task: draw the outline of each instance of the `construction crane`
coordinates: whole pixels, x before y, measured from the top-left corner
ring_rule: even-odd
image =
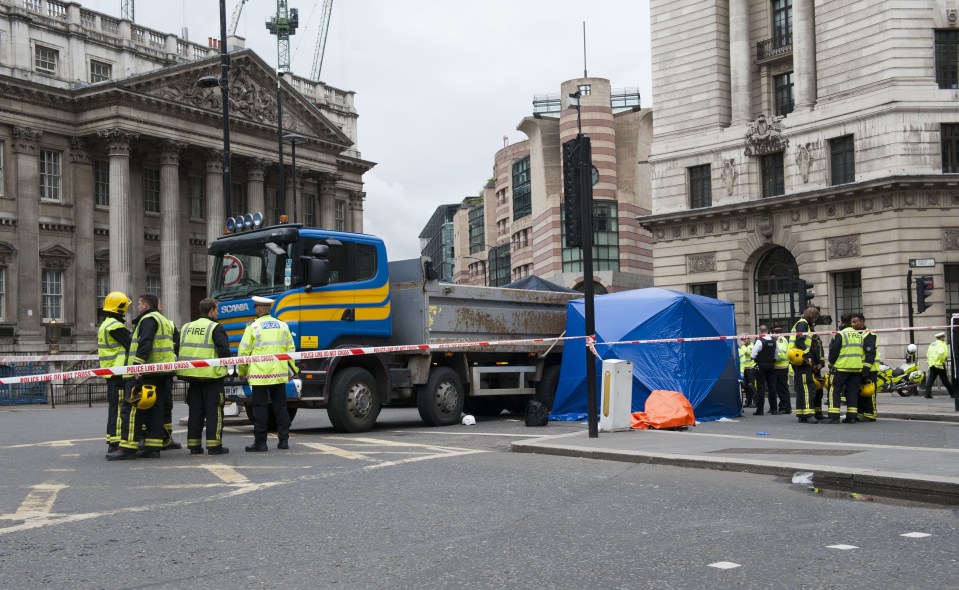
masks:
[[[266,28],[273,34],[277,36],[278,46],[278,62],[277,67],[279,71],[290,72],[290,58],[289,39],[290,35],[294,34],[299,24],[298,15],[298,9],[294,8],[288,8],[287,0],[277,0],[277,14],[266,22]]]
[[[121,0],[121,19],[127,20],[131,22],[135,22],[134,15],[134,0]]]
[[[311,75],[311,79],[315,81],[320,81],[320,75],[323,63],[324,56],[331,15],[333,0],[324,0],[317,43],[315,50]]]
[[[249,0],[239,0],[232,14],[230,25],[228,31],[228,36],[235,36],[243,6]]]

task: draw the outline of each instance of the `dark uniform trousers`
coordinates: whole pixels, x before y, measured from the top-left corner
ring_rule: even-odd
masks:
[[[209,448],[221,446],[222,442],[223,408],[224,403],[223,386],[223,379],[199,380],[190,381],[187,396],[187,401],[189,408],[187,443],[188,448],[202,448],[202,436],[205,426],[207,446]]]
[[[755,405],[758,398],[756,386],[756,367],[750,367],[743,369],[743,376],[744,403],[747,407]]]
[[[162,447],[166,433],[163,422],[164,418],[164,408],[161,393],[164,381],[170,381],[170,378],[149,374],[143,376],[141,384],[146,385],[154,385],[157,389],[157,400],[152,408],[145,410],[140,410],[136,406],[125,401],[136,382],[131,379],[126,382],[124,399],[121,403],[120,414],[121,419],[120,434],[120,447],[134,450],[138,448],[140,439],[143,439],[144,447],[149,450],[158,450]]]
[[[121,422],[120,417],[121,405],[120,401],[124,390],[124,378],[121,376],[113,376],[107,379],[107,389],[108,417],[106,429],[106,442],[110,444],[120,443],[120,426]]]
[[[877,418],[877,410],[878,388],[872,396],[860,396],[858,403],[858,414],[862,417],[874,420]],[[878,372],[870,372],[868,378],[874,385],[878,383]]]
[[[813,370],[811,366],[807,365],[793,365],[794,375],[794,384],[796,397],[795,410],[797,416],[813,416],[818,413],[821,413],[821,405],[816,408],[816,388],[813,379]]]
[[[267,436],[268,412],[267,403],[269,398],[273,406],[277,427],[277,435],[280,440],[285,440],[289,438],[289,430],[291,423],[286,404],[286,382],[277,384],[252,386],[252,404],[254,416],[254,444],[266,444]]]
[[[828,411],[830,419],[838,418],[841,412],[841,400],[844,396],[847,406],[847,416],[855,418],[858,411],[859,391],[861,384],[861,371],[849,372],[837,371],[833,373],[833,381],[830,395]]]
[[[173,430],[173,379],[173,375],[164,375],[160,377],[163,379],[162,396],[160,387],[157,388],[158,398],[158,405],[162,400],[163,422],[163,428],[165,432],[165,440],[168,441],[172,440]]]
[[[773,370],[776,376],[776,389],[778,397],[778,411],[783,412],[791,412],[791,403],[788,382],[788,367],[784,368],[777,368]]]
[[[770,412],[776,412],[778,407],[777,402],[777,376],[773,365],[760,364],[756,366],[757,385],[756,404],[757,412],[762,413],[766,397],[769,402]]]
[[[820,387],[816,389],[813,404],[814,415],[818,418],[823,418],[822,407],[824,395],[824,387],[823,389],[824,380],[820,368],[816,368],[813,372],[815,376],[819,381]]]

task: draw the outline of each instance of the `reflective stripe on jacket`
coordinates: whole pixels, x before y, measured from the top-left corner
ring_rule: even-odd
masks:
[[[843,372],[860,372],[863,367],[864,352],[863,349],[863,335],[850,327],[842,329],[838,335],[842,341],[839,355],[833,366],[835,370]]]
[[[174,350],[173,336],[175,328],[172,322],[157,311],[151,311],[140,319],[134,332],[129,355],[132,362],[149,364],[156,363],[173,362],[177,359]],[[137,356],[139,330],[143,320],[153,317],[157,324],[157,330],[154,336],[152,349],[147,359],[143,359]]]
[[[184,325],[180,332],[180,336],[178,360],[202,360],[218,358],[213,340],[213,333],[218,324],[206,316]],[[177,370],[177,375],[181,377],[195,377],[207,379],[216,379],[225,377],[228,369],[224,366],[216,366],[214,367],[201,367]]]
[[[247,326],[238,348],[238,356],[251,356],[295,352],[295,346],[287,324],[268,315],[263,315]],[[294,361],[269,360],[237,366],[240,377],[246,377],[250,385],[268,385],[288,382],[291,372],[296,373]]]
[[[126,328],[123,323],[112,317],[107,317],[100,325],[97,338],[99,363],[100,368],[109,368],[123,366],[127,363],[127,355],[125,347],[112,336],[111,332],[118,328]]]

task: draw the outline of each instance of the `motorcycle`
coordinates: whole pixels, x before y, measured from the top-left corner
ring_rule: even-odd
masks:
[[[917,357],[917,349],[915,344],[909,344],[906,350],[906,362],[899,366],[894,368],[880,362],[880,369],[877,377],[876,392],[895,392],[904,397],[918,395],[920,386],[924,383],[925,373],[920,369]]]

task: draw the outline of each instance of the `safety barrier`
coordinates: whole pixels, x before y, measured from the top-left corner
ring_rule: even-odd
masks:
[[[243,365],[276,360],[286,361],[407,352],[428,352],[450,350],[477,349],[494,346],[541,345],[574,340],[586,340],[587,346],[597,357],[602,358],[595,350],[596,346],[661,344],[666,343],[686,343],[716,341],[737,341],[741,338],[757,338],[767,334],[754,334],[630,340],[613,342],[596,342],[592,336],[567,336],[561,337],[495,341],[449,342],[444,343],[334,349],[223,358],[134,365],[110,368],[99,368],[33,375],[0,377],[0,386],[25,383],[38,383],[71,379],[123,375],[127,376],[161,372],[172,372],[183,369]],[[873,329],[874,333],[890,333],[916,331],[946,331],[950,326],[930,326],[926,327]],[[838,330],[801,333],[783,332],[775,336],[836,335]]]

